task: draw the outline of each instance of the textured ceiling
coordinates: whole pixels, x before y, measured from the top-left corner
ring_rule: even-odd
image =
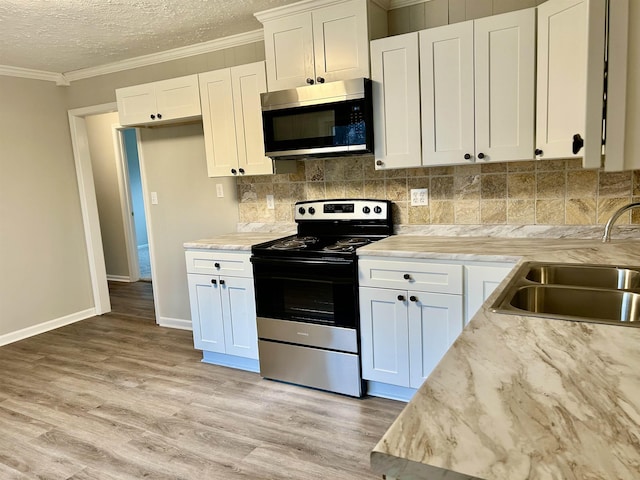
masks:
[[[258,29],[262,26],[253,16],[254,12],[296,2],[296,0],[65,0],[0,0],[0,65],[5,65],[61,73],[97,66],[181,47]]]

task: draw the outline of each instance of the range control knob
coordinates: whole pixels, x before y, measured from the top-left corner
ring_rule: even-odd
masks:
[[[370,213],[370,207],[366,206],[364,206],[363,209],[363,213],[368,214]]]
[[[302,215],[304,215],[306,212],[305,208],[303,207],[299,207],[298,212]]]
[[[312,215],[315,214],[315,208],[313,207],[309,207],[308,211],[310,212],[308,213]]]
[[[374,213],[379,214],[382,212],[382,208],[380,206],[376,206],[375,208],[374,206]]]

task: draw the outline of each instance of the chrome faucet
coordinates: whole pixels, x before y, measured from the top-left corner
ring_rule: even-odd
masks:
[[[614,212],[607,222],[605,226],[604,233],[602,238],[602,242],[606,243],[610,241],[611,231],[614,224],[619,217],[626,211],[631,209],[640,207],[640,202],[634,202],[620,208]]]

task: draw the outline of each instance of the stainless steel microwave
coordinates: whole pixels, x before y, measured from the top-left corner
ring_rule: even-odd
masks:
[[[294,158],[318,156],[331,156],[364,154],[373,152],[373,120],[371,93],[371,80],[363,78],[306,86],[288,90],[263,93],[261,97],[265,150],[265,155],[274,158]]]

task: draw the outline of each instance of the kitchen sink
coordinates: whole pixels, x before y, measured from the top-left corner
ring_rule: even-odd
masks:
[[[640,289],[640,269],[634,269],[611,266],[548,264],[532,265],[525,278],[536,283],[545,284],[575,286],[610,289]]]
[[[640,268],[604,265],[560,264],[528,262],[522,265],[504,291],[491,307],[494,312],[521,315],[528,315],[567,320],[613,324],[640,327]]]

